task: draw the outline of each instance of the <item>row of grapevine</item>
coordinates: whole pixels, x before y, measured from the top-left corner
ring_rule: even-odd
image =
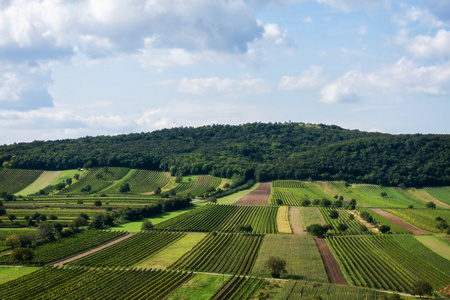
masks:
[[[177,194],[191,194],[197,196],[203,195],[208,192],[208,189],[217,189],[220,185],[222,181],[222,178],[214,177],[210,175],[198,175],[194,182],[182,182],[174,189]]]
[[[363,224],[355,218],[351,218],[352,214],[347,210],[340,208],[328,208],[320,207],[319,209],[327,223],[332,226],[334,233],[339,235],[354,234],[352,235],[359,234],[369,234],[372,232],[368,231],[363,231],[362,228]],[[338,229],[339,224],[345,224],[349,229],[342,231]],[[333,219],[330,217],[330,213],[335,210],[338,214],[338,218]]]
[[[437,217],[441,217],[445,220],[450,220],[450,210],[446,209],[384,209],[385,211],[397,216],[414,226],[427,231],[439,233],[440,231],[436,226],[438,225]]]
[[[290,300],[303,299],[317,299],[332,300],[345,300],[349,299],[358,300],[378,300],[381,294],[378,291],[365,288],[352,287],[348,286],[325,283],[312,282],[310,281],[297,280],[288,282],[288,283],[284,289],[286,295],[283,295],[282,299]]]
[[[277,233],[278,231],[277,217],[278,211],[278,207],[264,206],[238,206],[236,210],[217,228],[218,231],[229,232],[234,232],[236,225],[251,225],[253,233]]]
[[[258,278],[246,277],[242,276],[233,276],[222,289],[219,290],[210,300],[245,300],[250,298],[262,283],[262,280]]]
[[[177,231],[198,231],[207,232],[217,230],[217,231],[234,232],[237,225],[251,225],[253,233],[278,233],[277,218],[278,207],[264,206],[246,206],[224,205],[206,205],[155,225],[154,229],[170,230]]]
[[[127,267],[131,266],[163,249],[186,235],[185,233],[173,232],[166,232],[151,231],[147,232],[140,232],[120,242],[103,249],[74,261],[70,262],[69,265],[84,266],[122,266]]]
[[[431,265],[414,255],[398,244],[392,236],[378,236],[371,238],[377,246],[399,262],[406,268],[411,272],[422,279],[428,282],[437,290],[446,287],[450,282],[450,276],[442,272],[435,268]]]
[[[43,172],[39,170],[32,170],[10,169],[0,168],[0,192],[5,192],[11,194],[13,194],[22,190],[36,180]]]
[[[129,177],[122,181],[120,185],[116,185],[103,192],[114,194],[120,192],[120,186],[123,184],[128,183],[130,187],[130,193],[140,193],[151,192],[159,187],[161,188],[168,184],[170,177],[170,173],[166,172],[162,172],[145,170],[135,170]]]
[[[445,203],[450,205],[450,187],[448,186],[444,187],[433,187],[425,188],[425,191],[431,195],[432,196]]]
[[[39,246],[34,250],[35,256],[31,263],[41,265],[60,260],[64,258],[69,257],[86,250],[102,244],[106,242],[117,238],[126,234],[125,232],[115,231],[107,231],[87,230],[73,236],[65,238]],[[18,262],[12,262],[9,255],[0,256],[0,264],[15,264]]]
[[[445,273],[450,276],[450,261],[441,256],[433,251],[429,248],[417,240],[414,236],[410,235],[392,235],[395,241],[402,246],[406,250],[422,260],[428,263],[437,269]]]
[[[375,244],[373,239],[368,236],[362,236],[358,237],[334,237],[327,238],[327,242],[336,257],[340,263],[342,270],[352,285],[391,290],[410,293],[412,290],[412,284],[419,279]]]
[[[295,180],[276,180],[272,182],[272,187],[289,188],[307,188],[305,184],[301,181]]]
[[[250,272],[255,260],[259,249],[264,237],[263,235],[247,234],[229,234],[223,233],[221,234],[210,234],[199,243],[176,262],[169,267],[169,269],[176,269],[192,271],[213,272],[217,273],[240,274],[246,274]]]
[[[272,192],[270,200],[270,204],[273,205],[295,206],[300,206],[301,202],[301,200],[299,199],[290,192],[288,188],[276,188],[272,189]]]
[[[206,231],[206,232],[215,230],[219,225],[233,213],[238,210],[238,206],[226,205],[206,205],[201,208],[193,210],[176,217],[155,225],[154,229],[159,229],[181,231]]]
[[[64,300],[80,299],[162,299],[185,282],[194,276],[192,273],[155,270],[149,270],[133,269],[129,270],[121,269],[64,268],[50,267],[46,267],[17,279],[0,285],[0,293],[3,300],[12,299],[66,299]]]

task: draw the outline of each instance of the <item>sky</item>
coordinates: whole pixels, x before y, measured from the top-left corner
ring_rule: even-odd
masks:
[[[418,133],[450,134],[450,1],[444,0],[87,0],[0,0],[0,144],[152,131],[164,128],[218,124],[241,124],[253,122],[294,122],[334,124],[346,128],[395,134]]]

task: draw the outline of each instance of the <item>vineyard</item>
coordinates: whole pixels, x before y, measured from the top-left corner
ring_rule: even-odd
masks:
[[[41,265],[60,260],[64,258],[72,256],[78,253],[102,244],[106,242],[124,235],[126,233],[118,231],[112,232],[91,230],[87,230],[83,232],[70,237],[58,240],[52,243],[48,243],[34,249],[35,256],[31,263],[34,264]],[[0,257],[0,264],[17,264],[17,262],[12,262],[8,255]]]
[[[274,233],[278,232],[277,223],[277,207],[259,207],[245,206],[223,205],[206,205],[198,209],[186,213],[161,223],[155,225],[155,229],[182,231],[200,231],[207,232],[216,230],[218,231],[231,232],[235,231],[236,225],[251,225],[253,233]]]
[[[130,187],[130,193],[140,193],[153,192],[157,187],[162,188],[168,184],[170,177],[170,173],[144,170],[134,170],[131,175],[123,180],[118,184],[112,186],[101,192],[112,194],[118,194],[120,191],[120,185],[123,184],[128,183]]]
[[[89,255],[69,263],[70,265],[83,266],[118,266],[129,267],[154,254],[168,246],[172,243],[182,238],[186,233],[158,232],[140,232],[118,243]]]
[[[440,289],[444,287],[448,284],[450,277],[412,254],[402,247],[390,236],[368,236],[364,237],[349,237],[327,238],[327,242],[339,261],[342,269],[346,275],[348,280],[354,285],[382,289],[388,289],[397,291],[410,293],[414,282],[418,281],[419,277],[431,283],[435,289]]]
[[[428,231],[437,233],[442,232],[436,227],[439,223],[435,218],[440,217],[446,220],[450,220],[450,210],[444,209],[385,209],[385,211],[397,216],[401,218],[412,225],[418,228]]]
[[[434,197],[445,203],[450,205],[450,187],[446,186],[448,187],[435,187],[425,188],[426,193],[427,192]]]
[[[262,280],[258,278],[233,276],[222,289],[219,290],[210,300],[244,300],[249,298],[258,288],[261,284]]]
[[[297,281],[289,281],[288,283],[281,293],[280,299],[292,300],[301,299],[320,299],[318,298],[326,300],[342,300],[353,299],[376,300],[380,299],[381,294],[377,291],[364,288],[351,287],[340,285],[334,285],[326,283],[319,283],[311,281],[295,280]]]
[[[356,219],[352,213],[349,210],[333,208],[328,208],[320,207],[320,210],[327,224],[332,226],[333,232],[338,235],[345,235],[349,234],[353,235],[360,234],[369,234],[371,231],[363,231],[362,229],[364,225]],[[334,211],[338,214],[338,218],[331,218],[330,213]],[[339,226],[341,224],[345,224],[347,228],[344,230],[340,229]],[[350,217],[353,216],[353,219]]]
[[[0,293],[3,299],[101,299],[109,300],[110,299],[162,299],[169,293],[175,289],[184,282],[190,279],[193,275],[192,273],[163,271],[159,270],[140,270],[80,268],[67,268],[47,267],[4,284],[0,285]]]
[[[0,167],[0,192],[5,192],[9,194],[13,194],[22,190],[32,183],[41,175],[43,171],[32,170],[28,170],[6,169]]]
[[[208,175],[200,175],[195,177],[195,181],[181,182],[177,186],[174,190],[177,194],[186,195],[200,196],[205,194],[210,189],[217,189],[220,185],[223,179],[215,177]]]
[[[370,215],[379,225],[386,225],[390,227],[390,231],[393,233],[400,234],[409,234],[412,232],[398,225],[384,217],[377,213],[369,209],[363,208],[359,208],[358,211],[360,213],[366,213]]]
[[[197,271],[217,273],[238,274],[248,274],[253,266],[255,259],[264,237],[263,235],[247,234],[232,234],[221,233],[217,234],[210,234],[195,247],[176,262],[168,268],[173,269],[192,271]]]

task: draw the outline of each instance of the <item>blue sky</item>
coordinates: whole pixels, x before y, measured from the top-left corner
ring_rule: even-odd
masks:
[[[0,144],[38,140],[47,140],[151,131],[163,128],[212,124],[241,124],[251,122],[297,122],[335,124],[345,128],[390,133],[450,133],[450,0],[391,1],[387,0],[162,0],[1,0],[0,5]]]

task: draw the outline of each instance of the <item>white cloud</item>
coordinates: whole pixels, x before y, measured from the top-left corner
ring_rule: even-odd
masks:
[[[323,88],[320,93],[321,97],[320,101],[326,103],[335,103],[342,102],[349,103],[356,102],[360,101],[361,96],[359,92],[356,87],[359,83],[361,76],[360,72],[350,71],[342,77],[327,85]]]
[[[368,95],[380,94],[399,95],[413,95],[417,94],[440,95],[445,95],[450,93],[450,62],[439,65],[425,67],[419,66],[412,60],[402,58],[391,66],[387,66],[375,72],[369,73],[364,73],[357,71],[350,71],[343,76],[337,79],[323,88],[320,93],[322,102],[328,103],[349,102],[356,102]]]
[[[314,88],[324,84],[325,82],[325,77],[323,73],[323,67],[313,65],[309,69],[304,71],[298,76],[283,76],[280,80],[278,87],[279,90],[292,90],[302,88]]]
[[[419,35],[415,37],[411,40],[405,42],[406,46],[406,49],[417,57],[430,57],[432,58],[439,57],[447,59],[450,58],[450,31],[446,31],[445,29],[440,29],[434,37],[429,36]]]
[[[240,97],[253,94],[260,94],[268,92],[270,88],[269,84],[264,79],[250,78],[239,80],[224,78],[210,77],[212,78],[199,78],[193,79],[183,78],[179,83],[177,87],[179,92],[199,95],[207,93],[217,93],[223,95],[235,97]]]
[[[269,43],[271,43],[279,45],[288,44],[288,45],[293,43],[290,40],[287,35],[287,29],[282,32],[277,24],[270,23],[264,25],[264,29],[263,40]]]

